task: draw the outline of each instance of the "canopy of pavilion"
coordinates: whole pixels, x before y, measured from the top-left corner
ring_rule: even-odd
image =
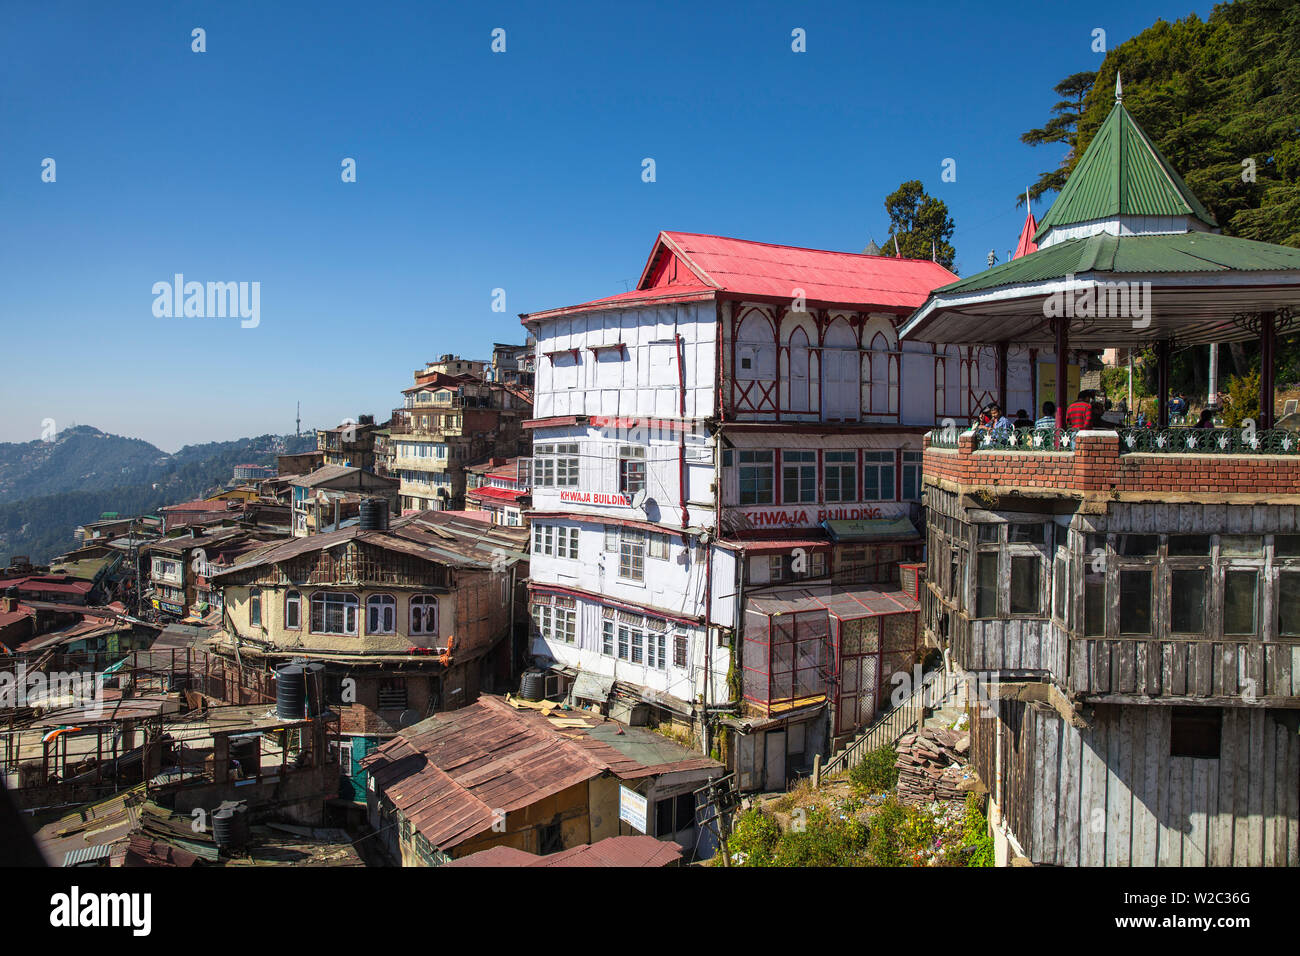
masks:
[[[1277,333],[1295,327],[1300,307],[1300,250],[1207,232],[1115,236],[1103,233],[1061,242],[938,289],[903,323],[899,338],[947,344],[974,345],[1004,342],[1032,346],[1056,344],[1056,318],[1066,321],[1069,346],[1082,349],[1146,346],[1163,339],[1182,345],[1254,340],[1260,336],[1260,315],[1275,312]]]
[[[993,345],[997,350],[1001,385],[1005,389],[1008,346],[1053,346],[1057,364],[1057,426],[1063,426],[1067,351],[1155,346],[1159,362],[1159,422],[1167,424],[1168,360],[1172,347],[1251,340],[1261,342],[1261,428],[1273,427],[1273,361],[1276,335],[1300,329],[1300,249],[1221,235],[1217,223],[1122,104],[1122,87],[1117,77],[1115,105],[1086,150],[1034,235],[1038,250],[935,290],[901,326],[899,339],[962,345]]]

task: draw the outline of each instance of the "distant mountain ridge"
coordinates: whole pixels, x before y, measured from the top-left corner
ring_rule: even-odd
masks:
[[[43,563],[75,546],[73,533],[78,525],[97,519],[106,510],[128,515],[151,512],[162,506],[188,500],[224,485],[231,477],[236,463],[275,464],[275,456],[314,448],[314,437],[266,435],[229,441],[187,445],[171,456],[147,441],[108,434],[84,424],[60,431],[52,441],[38,440],[26,443],[0,443],[0,565],[16,554],[27,554],[33,562]]]

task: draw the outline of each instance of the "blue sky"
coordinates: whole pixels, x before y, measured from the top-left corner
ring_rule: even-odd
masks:
[[[1102,63],[1090,44],[1098,26],[1112,48],[1157,20],[1208,14],[1211,4],[1190,2],[816,3],[272,3],[173,1],[129,4],[8,2],[0,11],[0,332],[0,441],[32,441],[48,418],[148,439],[168,451],[188,443],[291,430],[298,399],[306,429],[366,412],[385,419],[416,368],[446,352],[486,359],[493,341],[522,341],[517,314],[618,293],[635,282],[658,229],[674,229],[854,252],[888,232],[883,197],[912,177],[950,205],[960,273],[980,272],[990,246],[1004,258],[1024,220],[1014,195],[1059,160],[1060,149],[1022,146],[1019,134],[1046,121],[1059,79]],[[189,280],[260,282],[260,325],[242,329],[238,319],[154,317],[152,285],[177,273]],[[340,181],[343,158],[356,159],[357,182]],[[794,28],[806,30],[807,53],[790,50]],[[206,53],[191,51],[194,27],[206,30]],[[957,181],[941,182],[941,163],[955,158]],[[506,52],[492,53],[492,29],[505,29]],[[44,158],[56,160],[56,182],[41,182]],[[656,182],[640,178],[645,157],[656,160]],[[491,310],[496,288],[505,289],[506,313]]]

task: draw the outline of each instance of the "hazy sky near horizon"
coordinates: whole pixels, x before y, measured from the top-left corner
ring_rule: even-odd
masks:
[[[1024,221],[1015,194],[1060,160],[1062,148],[1022,146],[1019,134],[1046,121],[1059,79],[1103,62],[1090,46],[1099,26],[1111,48],[1161,19],[1207,16],[1212,4],[1187,0],[1068,3],[874,3],[618,4],[270,3],[181,1],[164,3],[7,3],[0,11],[0,222],[0,435],[0,442],[37,439],[46,419],[147,439],[169,452],[189,443],[292,430],[299,399],[305,430],[366,412],[385,420],[416,368],[444,353],[487,359],[493,341],[523,341],[518,314],[619,293],[634,284],[660,228],[855,252],[888,232],[883,198],[904,180],[917,178],[952,211],[959,273],[981,272],[990,246],[1004,259]],[[260,283],[259,324],[246,329],[237,318],[156,316],[154,286],[180,273],[187,281]],[[356,182],[341,181],[344,158],[356,160]],[[795,28],[806,30],[806,53],[790,49]],[[946,158],[956,159],[956,182],[940,181]],[[656,182],[642,182],[642,160],[654,158]],[[194,27],[205,30],[206,52],[192,52]],[[495,28],[505,29],[505,53],[491,51]],[[42,182],[44,159],[54,159],[55,182]],[[506,312],[493,311],[494,289],[504,289]]]

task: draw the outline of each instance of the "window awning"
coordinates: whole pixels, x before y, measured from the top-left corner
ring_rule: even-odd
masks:
[[[876,519],[846,520],[825,520],[821,524],[835,542],[854,541],[881,541],[919,539],[920,534],[908,518]]]

